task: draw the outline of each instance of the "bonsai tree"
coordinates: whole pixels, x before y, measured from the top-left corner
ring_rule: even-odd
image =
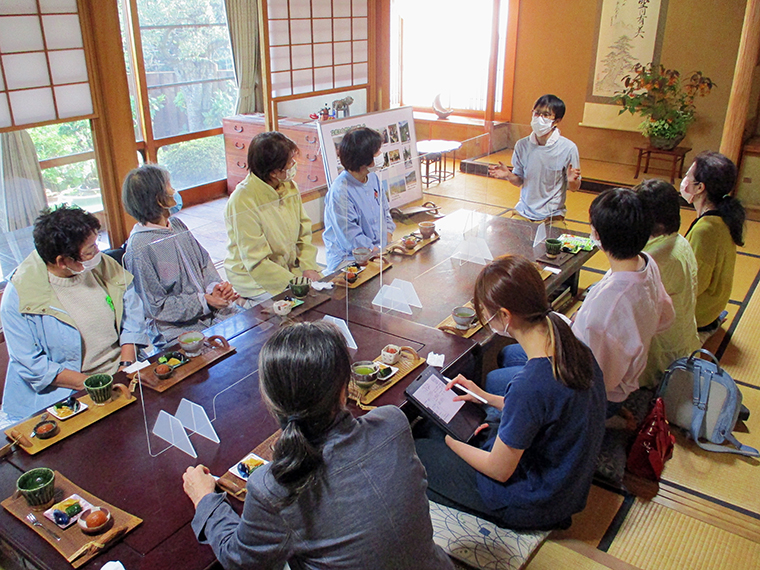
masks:
[[[696,71],[686,78],[681,78],[680,72],[650,63],[646,65],[636,64],[631,73],[622,79],[624,89],[616,93],[614,99],[624,107],[619,113],[628,112],[646,117],[639,127],[644,135],[650,138],[652,145],[659,148],[672,149],[683,139],[689,126],[695,119],[695,97],[708,95],[715,84],[700,71]]]

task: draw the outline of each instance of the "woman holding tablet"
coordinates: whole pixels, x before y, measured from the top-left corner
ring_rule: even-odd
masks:
[[[259,386],[265,403],[282,428],[282,435],[274,446],[273,461],[251,472],[241,518],[215,489],[215,481],[204,466],[189,467],[184,475],[184,490],[197,507],[192,526],[201,543],[210,543],[223,568],[282,568],[287,561],[291,568],[453,570],[453,565],[441,548],[433,543],[424,469],[416,456],[407,417],[396,406],[382,406],[355,420],[346,409],[351,360],[343,335],[334,325],[321,321],[300,323],[277,330],[262,348],[259,361]]]
[[[429,484],[428,495],[431,500],[489,519],[501,526],[526,530],[544,530],[569,527],[572,515],[585,507],[604,431],[606,397],[602,374],[589,349],[577,339],[563,317],[551,311],[543,282],[534,264],[522,256],[502,256],[481,270],[475,286],[475,304],[478,316],[496,334],[513,337],[527,353],[527,363],[515,372],[502,397],[488,393],[460,375],[449,384],[449,390],[458,383],[502,412],[499,424],[491,426],[483,446],[476,447],[451,438],[434,429],[430,436],[416,441],[417,452],[427,471]],[[478,398],[465,393],[455,399],[479,403]]]

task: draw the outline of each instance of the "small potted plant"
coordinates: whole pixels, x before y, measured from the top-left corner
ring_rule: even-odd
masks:
[[[646,65],[636,64],[631,73],[622,79],[624,89],[616,93],[614,99],[623,106],[620,115],[626,111],[646,117],[639,127],[644,136],[649,137],[651,146],[666,150],[674,149],[683,139],[689,126],[695,119],[695,97],[708,95],[715,84],[699,70],[682,79],[680,72],[650,63]]]

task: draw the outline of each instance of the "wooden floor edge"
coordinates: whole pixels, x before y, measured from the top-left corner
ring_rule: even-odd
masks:
[[[547,540],[565,547],[613,570],[641,570],[640,568],[630,564],[579,540],[573,539],[549,539]]]

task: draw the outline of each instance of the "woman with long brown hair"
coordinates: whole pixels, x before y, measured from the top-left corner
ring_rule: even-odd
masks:
[[[602,374],[589,348],[577,339],[563,317],[551,311],[543,282],[534,264],[522,256],[502,256],[481,270],[475,286],[475,305],[480,321],[489,325],[494,333],[515,338],[528,357],[523,367],[513,375],[502,394],[489,393],[461,375],[449,383],[463,385],[502,412],[500,422],[490,427],[485,443],[479,448],[434,432],[416,442],[417,452],[428,472],[428,495],[431,500],[469,512],[510,528],[536,530],[568,527],[571,515],[584,509],[604,431],[606,397]],[[455,399],[477,402],[476,398],[466,394]]]

